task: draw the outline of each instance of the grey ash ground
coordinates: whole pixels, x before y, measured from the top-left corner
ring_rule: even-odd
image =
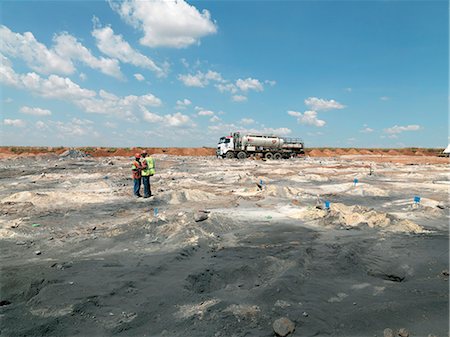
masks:
[[[280,317],[287,317],[297,325],[291,336],[382,336],[385,328],[409,330],[411,336],[448,336],[449,316],[448,260],[449,174],[447,165],[409,165],[367,162],[364,158],[310,158],[280,161],[229,161],[206,157],[181,157],[156,155],[158,175],[152,179],[153,199],[132,198],[129,164],[127,158],[64,158],[47,156],[2,160],[0,166],[1,314],[1,336],[273,336],[272,323]],[[207,220],[195,221],[198,210],[209,211]],[[419,206],[412,203],[415,195],[422,196]],[[324,208],[324,201],[331,201],[330,211]]]

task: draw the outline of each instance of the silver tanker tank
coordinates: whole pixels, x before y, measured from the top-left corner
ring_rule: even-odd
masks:
[[[284,145],[284,140],[281,138],[274,136],[249,135],[244,135],[242,138],[242,144],[244,147],[247,146],[251,146],[269,148],[280,148]]]

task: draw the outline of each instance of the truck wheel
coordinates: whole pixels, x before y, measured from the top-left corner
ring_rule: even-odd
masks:
[[[227,157],[225,158],[231,159],[235,157],[234,152],[232,151],[228,151],[225,156]]]
[[[239,151],[241,152],[238,152],[237,157],[239,159],[243,159],[247,158],[247,154],[243,151]]]
[[[282,154],[280,153],[275,153],[273,157],[275,160],[279,160],[282,159]]]
[[[273,155],[271,152],[267,152],[264,157],[266,158],[264,159],[271,160],[272,160],[274,156]]]

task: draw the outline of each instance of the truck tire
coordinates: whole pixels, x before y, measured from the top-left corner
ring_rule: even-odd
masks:
[[[264,159],[271,160],[272,160],[274,156],[273,155],[271,152],[266,152],[268,153],[265,153],[264,157],[266,158]]]
[[[282,159],[282,154],[280,153],[275,153],[273,157],[273,159],[278,160]]]
[[[245,159],[247,158],[247,154],[243,151],[240,151],[239,153],[238,151],[237,158],[243,160],[241,159]]]
[[[233,151],[228,151],[225,156],[226,158],[231,159],[235,157],[235,155]]]

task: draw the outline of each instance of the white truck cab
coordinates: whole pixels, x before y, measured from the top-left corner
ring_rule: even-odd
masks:
[[[231,136],[227,136],[225,137],[221,137],[217,146],[217,148],[216,153],[218,157],[225,157],[227,152],[229,151],[233,151],[234,149],[234,144],[233,137]]]

